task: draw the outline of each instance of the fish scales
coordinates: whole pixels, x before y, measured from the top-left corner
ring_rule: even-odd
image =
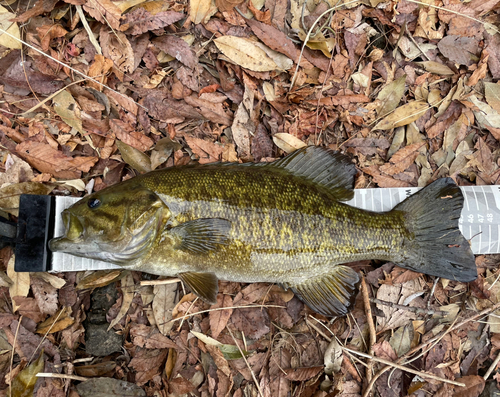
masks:
[[[200,168],[182,169],[136,178],[149,189],[156,192],[171,211],[173,226],[201,218],[223,218],[231,221],[230,244],[210,253],[201,262],[197,255],[182,256],[191,262],[192,270],[201,271],[209,269],[228,280],[239,280],[243,277],[251,277],[249,281],[263,281],[282,282],[285,276],[299,280],[308,277],[303,271],[310,268],[319,274],[328,270],[323,266],[370,258],[388,259],[391,249],[403,241],[404,221],[402,213],[395,213],[388,216],[357,209],[338,202],[328,190],[316,188],[299,177],[291,175],[280,175],[263,169],[257,172],[251,167],[233,167],[227,166],[220,169]],[[161,250],[161,244],[153,254],[162,257],[162,263],[156,266],[168,266],[171,261],[170,254]]]
[[[243,164],[192,166],[159,170],[136,177],[86,197],[63,213],[66,224],[66,235],[51,241],[51,249],[113,262],[128,268],[166,276],[178,276],[199,296],[211,303],[216,301],[218,279],[247,282],[274,282],[291,289],[314,310],[326,315],[341,315],[346,313],[354,298],[359,277],[355,271],[342,264],[363,259],[390,260],[405,268],[462,281],[474,279],[477,274],[470,246],[458,230],[458,219],[463,202],[461,192],[451,179],[440,179],[388,212],[378,213],[361,210],[342,203],[351,198],[355,168],[346,156],[315,147],[308,147],[274,163],[249,165]]]

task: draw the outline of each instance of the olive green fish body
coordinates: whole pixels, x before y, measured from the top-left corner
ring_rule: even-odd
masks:
[[[274,163],[247,165],[240,164],[193,166],[165,169],[142,175],[86,197],[65,212],[67,235],[51,241],[51,249],[113,262],[128,268],[160,275],[178,276],[206,301],[215,302],[218,279],[246,282],[275,282],[291,289],[314,310],[327,315],[345,314],[354,294],[359,277],[353,270],[341,264],[364,259],[390,260],[406,268],[460,280],[475,278],[474,259],[468,244],[458,230],[458,219],[463,201],[460,190],[449,180],[439,180],[387,213],[375,213],[355,208],[341,202],[353,197],[352,187],[355,168],[345,156],[310,146]],[[441,259],[432,251],[441,250]]]
[[[172,275],[181,271],[209,271],[226,280],[254,282],[261,281],[276,282],[299,281],[307,278],[312,274],[319,275],[330,271],[332,265],[370,258],[389,260],[399,255],[394,247],[400,247],[405,234],[404,219],[401,213],[375,213],[361,210],[336,201],[335,197],[326,189],[309,184],[297,177],[285,177],[271,169],[256,171],[253,167],[227,166],[214,168],[209,167],[161,171],[137,178],[143,186],[155,192],[171,211],[171,217],[156,245],[142,261],[141,270],[162,274]],[[231,225],[227,243],[203,256],[187,251],[175,249],[175,242],[164,245],[165,239],[173,239],[168,228],[199,219],[220,219],[227,219]],[[175,185],[175,189],[163,188]]]

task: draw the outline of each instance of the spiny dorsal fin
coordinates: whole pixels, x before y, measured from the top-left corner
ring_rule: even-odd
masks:
[[[189,272],[185,272],[178,275],[181,280],[198,296],[206,302],[210,304],[214,304],[217,302],[218,286],[218,280],[214,273]]]
[[[202,218],[186,222],[169,230],[169,233],[179,238],[179,245],[175,248],[197,254],[203,254],[216,249],[219,245],[223,245],[227,242],[231,226],[231,222],[227,220],[218,218]]]
[[[359,277],[356,271],[347,266],[337,265],[330,274],[314,277],[309,279],[301,284],[295,285],[283,285],[289,288],[303,301],[312,309],[317,312],[326,316],[343,316],[348,312],[354,301],[356,294]]]
[[[266,166],[284,169],[297,176],[301,176],[315,183],[323,186],[329,189],[339,201],[347,201],[353,198],[354,194],[353,188],[354,180],[357,171],[354,165],[348,157],[338,152],[334,152],[328,149],[314,146],[311,146],[297,150],[284,158],[269,164]]]

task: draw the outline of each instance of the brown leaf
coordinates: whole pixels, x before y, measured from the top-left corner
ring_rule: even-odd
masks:
[[[380,167],[380,171],[381,171],[389,175],[393,175],[402,172],[408,168],[415,160],[419,153],[418,150],[422,147],[422,143],[414,143],[399,150],[392,156],[389,163],[387,163]]]
[[[72,325],[75,321],[73,317],[71,317],[72,310],[71,307],[64,307],[57,312],[46,320],[38,325],[36,332],[43,335],[49,332],[49,334],[61,331]]]
[[[185,98],[184,99],[186,103],[196,108],[199,113],[206,118],[211,121],[215,123],[224,125],[229,126],[232,124],[233,118],[232,114],[228,111],[225,108],[222,103],[213,103],[209,101],[198,98],[196,94],[192,94],[192,95]]]
[[[436,123],[429,128],[426,129],[427,136],[431,139],[434,138],[443,132],[458,120],[458,119],[462,113],[463,106],[456,102],[457,101],[452,101],[450,105],[442,115],[437,119]]]
[[[365,155],[373,155],[377,153],[377,148],[386,149],[390,147],[391,143],[385,138],[355,138],[345,142],[344,146],[349,147],[355,147],[357,151],[358,151]]]
[[[155,46],[166,53],[170,55],[191,69],[195,69],[198,63],[198,59],[195,53],[189,44],[184,40],[176,36],[170,35],[165,35],[167,36],[162,36],[155,39],[152,42]]]
[[[478,45],[479,43],[477,39],[470,37],[463,37],[451,35],[446,35],[438,44],[439,49],[443,55],[453,62],[463,65],[471,66],[478,59],[476,55],[478,51]]]
[[[153,146],[154,142],[152,139],[146,136],[142,133],[136,130],[133,126],[118,119],[113,119],[115,120],[110,120],[110,126],[112,130],[115,134],[117,138],[128,145],[133,147],[143,152],[147,151]]]
[[[160,372],[160,368],[165,362],[168,351],[167,349],[152,349],[136,348],[136,353],[128,366],[137,372],[135,380],[138,385],[140,386],[146,383]]]
[[[133,72],[135,68],[135,58],[132,46],[126,35],[121,32],[111,31],[107,28],[103,26],[100,32],[100,44],[101,44],[104,57],[113,61],[115,66],[121,71],[127,73]]]
[[[161,334],[157,328],[149,327],[143,324],[131,324],[130,334],[134,337],[133,342],[135,346],[144,347],[150,349],[163,349],[170,348],[179,349],[179,346],[169,338]]]
[[[478,375],[472,375],[459,378],[454,380],[457,382],[463,383],[467,386],[461,387],[455,386],[455,392],[453,397],[478,397],[483,391],[485,386],[485,382],[484,378]]]
[[[41,46],[44,51],[48,51],[50,45],[51,39],[57,38],[64,37],[68,32],[60,25],[44,25],[37,28],[38,36],[40,37],[41,43],[40,41]]]
[[[317,374],[323,370],[324,366],[315,366],[313,367],[304,367],[284,369],[286,379],[293,381],[305,381],[309,379],[314,378]]]
[[[137,35],[153,30],[160,29],[170,25],[180,20],[186,16],[181,13],[173,11],[162,11],[156,14],[152,14],[143,8],[138,8],[125,15],[125,19],[120,29],[128,34]]]
[[[56,288],[55,288],[47,282],[37,277],[33,277],[31,280],[31,287],[36,301],[39,307],[41,312],[44,314],[52,315],[56,313],[58,309],[58,296]]]
[[[195,154],[199,156],[199,162],[202,164],[215,162],[220,161],[222,152],[223,150],[222,146],[216,144],[202,139],[186,136],[185,139],[191,149]]]
[[[34,17],[53,10],[58,0],[38,0],[33,7],[16,18],[13,21],[22,23]]]
[[[373,165],[371,166],[362,168],[362,171],[369,175],[373,176],[373,181],[380,187],[407,187],[412,186],[406,182],[398,180],[386,175],[382,175],[379,170],[379,166]]]
[[[22,316],[27,317],[31,319],[36,323],[38,323],[44,320],[46,316],[40,312],[40,308],[34,298],[20,296],[16,296],[12,298],[17,308],[17,312]]]
[[[115,30],[119,30],[122,11],[110,0],[88,0],[83,7],[92,17],[106,26],[110,25],[109,26]]]
[[[234,310],[231,321],[238,330],[244,332],[245,336],[251,339],[259,339],[270,332],[269,324],[270,325],[269,317],[265,309],[255,308],[249,308],[247,309],[238,309]]]
[[[16,146],[16,153],[39,171],[49,173],[58,178],[65,179],[78,179],[81,175],[81,171],[88,172],[93,165],[97,162],[98,157],[87,157],[83,156],[74,158],[66,156],[61,152],[52,148],[50,145],[39,142],[29,141],[24,141]]]
[[[227,323],[233,312],[233,309],[228,309],[226,310],[220,310],[210,311],[209,316],[210,320],[210,324],[211,334],[215,340],[226,326]],[[210,308],[212,309],[216,309],[233,306],[233,301],[230,295],[218,293],[217,298],[217,303]]]
[[[14,87],[24,89],[45,95],[51,94],[57,91],[63,87],[64,83],[54,78],[54,76],[50,76],[34,70],[29,63],[21,60],[20,51],[14,50],[9,52],[9,54],[0,59],[0,81]]]
[[[122,269],[113,269],[115,270],[101,271],[96,271],[83,277],[77,284],[76,289],[79,290],[102,287],[108,285],[116,280],[120,277],[122,273]]]

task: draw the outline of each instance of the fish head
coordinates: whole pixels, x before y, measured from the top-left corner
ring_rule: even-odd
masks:
[[[157,194],[143,186],[132,186],[125,184],[120,184],[115,187],[111,187],[89,195],[62,212],[62,217],[65,228],[65,232],[63,236],[52,239],[49,243],[49,248],[53,251],[62,252],[93,259],[102,260],[118,264],[124,264],[140,257],[151,247],[163,227],[170,217],[170,211]]]

